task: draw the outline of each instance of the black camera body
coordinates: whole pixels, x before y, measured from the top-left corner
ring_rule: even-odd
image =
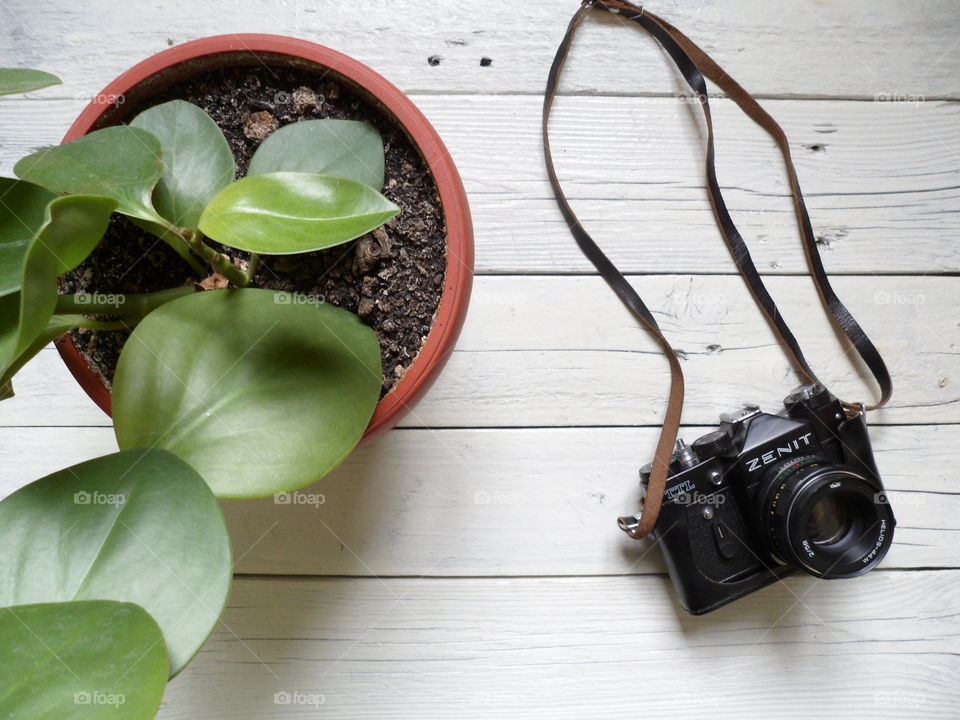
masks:
[[[775,415],[762,412],[757,406],[747,406],[735,416],[721,416],[720,428],[697,439],[690,447],[680,441],[671,461],[662,507],[652,537],[659,542],[682,607],[694,615],[706,613],[770,584],[798,568],[821,578],[845,578],[862,574],[878,564],[891,545],[895,521],[875,464],[862,411],[850,419],[839,401],[819,385],[801,386],[784,400],[785,412]],[[650,465],[641,469],[641,483],[646,488]]]

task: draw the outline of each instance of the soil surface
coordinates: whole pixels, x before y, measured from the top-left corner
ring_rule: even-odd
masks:
[[[380,229],[347,244],[322,251],[289,256],[263,256],[251,287],[292,291],[323,300],[358,314],[379,335],[384,373],[383,394],[389,392],[417,356],[433,323],[443,286],[446,263],[446,229],[437,189],[425,162],[407,136],[384,114],[335,80],[300,70],[258,66],[214,70],[171,86],[136,111],[173,99],[188,100],[205,110],[222,129],[237,159],[238,177],[242,177],[257,146],[276,128],[302,120],[325,118],[365,120],[379,129],[385,145],[385,185],[382,193],[401,208],[401,212]],[[63,292],[131,293],[155,291],[202,280],[172,249],[122,216],[115,215],[102,242],[85,262],[63,280]],[[129,331],[73,331],[73,340],[90,365],[110,384],[119,355]],[[232,257],[245,270],[248,254],[213,244]]]

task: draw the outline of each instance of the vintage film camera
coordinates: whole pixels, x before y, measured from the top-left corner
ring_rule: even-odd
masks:
[[[851,418],[837,399],[819,385],[807,385],[785,397],[783,414],[762,413],[758,406],[746,406],[738,415],[722,415],[719,429],[702,436],[688,446],[679,441],[670,466],[662,509],[652,537],[659,542],[682,607],[693,615],[706,613],[763,587],[796,569],[827,579],[854,577],[876,567],[891,545],[895,521],[876,468],[862,411]],[[645,489],[650,470],[649,465],[641,469],[641,482]]]

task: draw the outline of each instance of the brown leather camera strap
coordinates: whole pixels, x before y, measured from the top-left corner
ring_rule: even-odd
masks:
[[[719,227],[739,271],[757,303],[800,375],[810,382],[819,382],[764,284],[745,243],[726,207],[717,179],[714,161],[714,132],[705,78],[710,79],[734,101],[744,113],[770,134],[780,150],[786,166],[794,208],[809,270],[822,302],[833,322],[841,330],[873,375],[879,386],[880,398],[874,405],[843,402],[846,408],[862,412],[882,407],[891,397],[892,381],[879,352],[833,290],[822,263],[791,155],[788,141],[782,129],[754,98],[710,58],[704,51],[668,22],[625,0],[585,0],[570,22],[550,69],[543,104],[543,140],[548,176],[561,212],[580,248],[620,299],[652,335],[668,359],[671,370],[670,391],[662,429],[655,453],[642,515],[620,519],[620,527],[634,538],[642,538],[653,530],[660,510],[670,462],[679,428],[684,394],[684,380],[678,356],[662,333],[655,319],[638,294],[585,230],[565,197],[555,171],[548,134],[549,115],[557,90],[560,75],[570,49],[575,31],[591,8],[603,9],[642,26],[655,38],[672,59],[700,102],[707,125],[706,169],[707,189]]]

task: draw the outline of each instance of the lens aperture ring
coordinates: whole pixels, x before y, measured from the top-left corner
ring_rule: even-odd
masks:
[[[775,469],[766,507],[766,523],[771,543],[771,549],[779,561],[784,562],[792,555],[789,545],[789,538],[785,536],[787,529],[786,519],[791,506],[791,501],[800,486],[789,481],[797,472],[806,468],[816,468],[824,465],[823,460],[816,456],[803,456],[791,460]]]

